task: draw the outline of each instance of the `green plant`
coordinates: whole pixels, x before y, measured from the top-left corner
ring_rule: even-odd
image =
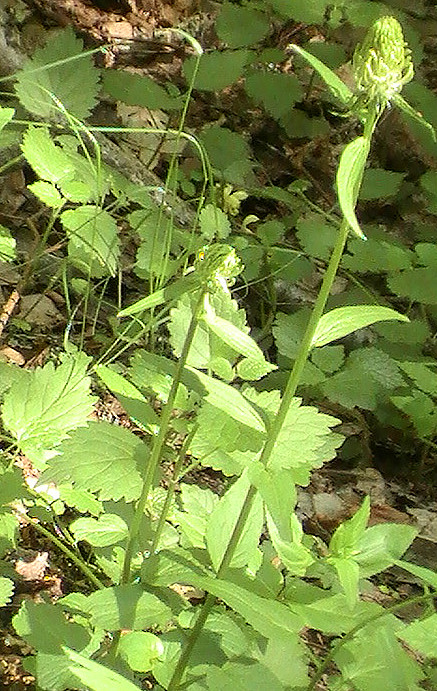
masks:
[[[198,149],[211,196],[198,209],[200,233],[179,230],[166,220],[162,205],[102,164],[96,130],[81,123],[86,111],[75,112],[75,100],[67,105],[52,84],[34,82],[35,65],[20,75],[18,93],[24,105],[39,116],[61,118],[70,131],[52,139],[47,124],[30,124],[23,137],[23,154],[41,180],[30,187],[52,211],[46,236],[59,219],[68,243],[68,261],[86,276],[86,299],[90,300],[92,281],[115,275],[122,249],[113,213],[129,200],[139,205],[128,219],[142,240],[136,259],[136,274],[149,281],[150,294],[113,316],[117,347],[124,337],[130,347],[136,338],[135,327],[147,333],[167,319],[173,359],[150,349],[134,349],[129,365],[109,362],[120,357],[121,349],[107,350],[97,364],[66,340],[66,351],[58,361],[29,372],[0,363],[4,438],[7,442],[1,487],[1,547],[4,555],[15,542],[18,520],[12,504],[20,499],[25,507],[24,517],[81,569],[91,585],[87,592],[72,592],[54,604],[24,602],[13,621],[16,632],[37,651],[26,663],[43,689],[90,688],[137,688],[136,680],[150,674],[160,688],[256,688],[262,674],[263,684],[273,689],[313,689],[325,673],[331,689],[417,689],[426,674],[402,647],[399,638],[425,657],[436,657],[436,643],[427,639],[437,616],[431,611],[407,626],[396,614],[406,603],[387,609],[359,597],[364,581],[395,563],[417,575],[434,591],[437,575],[399,560],[417,533],[412,527],[392,524],[367,527],[370,507],[368,498],[353,517],[338,527],[327,546],[303,532],[295,513],[296,485],[307,485],[311,471],[333,458],[343,439],[333,430],[339,421],[296,398],[297,387],[308,374],[308,362],[342,366],[343,354],[321,349],[363,327],[393,319],[408,325],[408,319],[388,306],[350,305],[324,311],[351,229],[364,245],[355,209],[374,130],[384,108],[398,93],[412,69],[399,24],[386,16],[372,27],[355,59],[359,92],[356,99],[326,67],[300,51],[363,122],[363,134],[345,146],[337,172],[337,188],[343,221],[329,224],[333,248],[314,307],[286,355],[294,361],[283,395],[278,389],[260,390],[256,383],[275,369],[250,335],[245,313],[229,292],[242,267],[231,243],[230,220],[216,204],[211,168],[205,152],[216,134],[207,131],[202,144],[190,137]],[[93,401],[90,374],[95,374],[117,395],[129,416],[141,426],[142,436],[103,421],[89,422]],[[222,496],[183,481],[187,454],[193,464],[219,469],[229,481]],[[56,482],[59,499],[24,488],[14,458],[23,452],[42,473],[39,483]],[[317,661],[299,634],[307,626],[335,639],[325,660]],[[185,69],[191,80],[209,77],[211,65],[202,68],[200,55]],[[199,606],[181,595],[180,585],[189,585],[207,593]],[[270,248],[281,233],[281,227],[264,224],[262,240]],[[0,586],[4,604],[11,597],[13,586],[5,564]],[[386,36],[398,51],[397,65],[386,65]],[[169,104],[182,112],[175,139],[184,137],[182,101],[175,97]],[[259,12],[250,37],[264,35],[266,18]],[[304,194],[297,184],[293,191],[269,191],[288,201]],[[427,373],[405,364],[404,372],[417,381]],[[63,519],[66,505],[82,515],[69,524]],[[163,460],[172,467],[165,490],[161,485]],[[13,109],[1,109],[2,125],[13,122]],[[171,159],[167,193],[172,191],[176,158]],[[12,237],[5,231],[5,257],[12,257]],[[416,601],[430,605],[435,595],[426,590]],[[403,270],[404,254],[392,250],[393,261]],[[278,317],[276,339],[288,340]],[[93,557],[88,561],[77,543],[85,543]],[[125,329],[115,320],[132,316],[132,323]],[[38,94],[24,103],[30,82]],[[172,435],[183,435],[181,448],[171,442]],[[429,247],[416,256],[433,261]],[[231,45],[238,49],[242,39],[231,35]],[[157,89],[152,97],[171,98]],[[395,370],[394,386],[404,382]],[[360,249],[348,256],[359,262]],[[269,537],[260,540],[266,523]],[[310,678],[310,663],[318,665]]]

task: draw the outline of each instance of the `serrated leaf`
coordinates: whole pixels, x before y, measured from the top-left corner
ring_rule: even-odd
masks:
[[[193,373],[205,390],[206,394],[206,400],[213,406],[224,412],[234,419],[261,433],[265,433],[265,426],[260,416],[242,395],[235,388],[209,376],[191,367],[186,367],[187,370]]]
[[[365,170],[363,177],[362,186],[359,193],[359,198],[363,200],[385,199],[394,196],[398,193],[405,175],[404,174],[377,168]]]
[[[142,481],[138,468],[145,468],[149,452],[147,446],[136,436],[124,428],[113,425],[103,421],[89,423],[87,427],[75,431],[68,440],[61,445],[59,456],[49,462],[48,467],[41,477],[41,482],[54,482],[59,483],[67,480],[75,483],[75,488],[96,492],[101,501],[110,500],[119,501],[122,497],[127,503],[137,499],[141,491]]]
[[[231,226],[227,214],[223,211],[213,204],[208,204],[202,208],[199,219],[201,235],[208,240],[217,239],[223,239],[227,238],[231,231]]]
[[[53,94],[68,112],[80,119],[86,119],[96,102],[98,87],[99,72],[94,66],[91,55],[87,54],[83,55],[83,41],[75,37],[72,27],[69,26],[51,37],[46,46],[35,51],[32,57],[18,74],[15,89],[21,104],[30,112],[46,120],[61,120],[63,115],[52,96]],[[61,64],[51,65],[61,60]]]
[[[145,591],[139,584],[113,586],[97,591],[88,596],[83,610],[91,615],[91,623],[108,631],[118,631],[122,629],[141,630],[156,626],[162,626],[168,622],[171,617],[171,610],[153,594]]]
[[[141,393],[128,379],[109,367],[100,364],[96,369],[97,374],[117,398],[131,419],[138,423],[147,430],[152,433],[156,433],[159,423],[159,419],[152,407]]]
[[[10,230],[0,224],[0,261],[13,261],[16,257],[16,241],[12,236]]]
[[[231,48],[237,48],[245,46],[251,47],[265,37],[269,30],[269,20],[265,14],[249,7],[236,6],[228,1],[222,5],[221,10],[215,22],[215,30],[219,38]]]
[[[302,89],[298,80],[294,75],[272,72],[265,72],[257,71],[249,74],[246,78],[246,82],[245,87],[248,94],[255,102],[264,106],[265,110],[275,118],[278,119],[288,113],[296,102],[302,100]]]
[[[358,194],[360,188],[365,165],[369,151],[369,142],[367,138],[363,137],[358,137],[347,145],[343,151],[338,168],[336,179],[339,203],[343,214],[350,227],[360,239],[365,239],[365,236],[361,230],[355,214],[355,207]]]
[[[44,181],[38,181],[29,185],[28,184],[28,189],[43,203],[51,208],[60,208],[65,202],[56,187],[52,183]]]
[[[247,476],[243,475],[230,487],[217,504],[208,518],[206,534],[206,543],[214,569],[218,570],[229,542],[229,537],[232,533],[240,513],[250,485]],[[250,572],[256,573],[260,565],[262,556],[258,546],[264,518],[263,503],[258,493],[253,503],[240,538],[236,546],[229,567],[236,568],[249,567]]]
[[[126,679],[126,678],[109,668],[85,657],[64,646],[63,649],[66,656],[70,662],[68,666],[70,672],[91,690],[96,691],[100,691],[104,688],[107,691],[137,691],[139,687]]]
[[[329,312],[324,314],[319,321],[311,343],[312,347],[320,347],[337,340],[357,330],[378,322],[390,320],[405,321],[409,321],[408,317],[396,311],[386,307],[380,306],[376,306],[357,305],[334,309]]]
[[[46,603],[36,603],[29,601],[25,601],[13,619],[13,625],[16,632],[33,647],[40,652],[51,654],[59,653],[61,646],[65,644],[78,649],[84,648],[89,641],[89,635],[85,628],[76,623],[68,621],[59,606]]]
[[[336,451],[343,439],[340,435],[332,432],[331,428],[340,423],[337,419],[328,415],[318,412],[315,407],[301,405],[301,399],[294,398],[287,412],[285,419],[268,463],[268,468],[273,472],[280,469],[289,469],[293,471],[294,481],[298,484],[308,484],[310,471],[335,457]]]
[[[88,513],[97,516],[103,512],[103,506],[101,502],[97,500],[93,494],[85,490],[80,490],[70,484],[65,483],[58,485],[58,489],[60,498],[67,506],[76,508],[79,513]]]
[[[24,156],[35,172],[41,179],[54,184],[59,184],[62,180],[71,179],[74,175],[74,167],[67,155],[60,146],[57,146],[51,136],[47,127],[42,127],[30,126],[23,137],[22,149]]]
[[[222,666],[214,665],[209,665],[207,670],[206,677],[207,688],[213,691],[250,691],[258,687],[261,679],[263,686],[271,691],[281,691],[284,687],[275,676],[272,670],[269,670],[265,665],[254,662],[242,665],[239,661],[229,661]]]
[[[288,18],[295,19],[296,21],[311,24],[322,24],[325,19],[325,15],[326,7],[331,4],[330,0],[294,0],[292,4],[287,0],[269,0],[269,4],[281,15]]]
[[[37,467],[42,468],[47,460],[57,454],[59,445],[67,438],[69,433],[76,428],[86,425],[88,417],[92,411],[93,398],[89,394],[90,381],[86,374],[89,359],[83,356],[73,357],[66,356],[56,369],[52,362],[31,372],[29,376],[14,383],[4,397],[3,414],[3,422],[15,438],[21,451],[28,456]]]
[[[16,541],[19,526],[18,519],[15,515],[7,512],[0,512],[0,558],[8,551],[16,547]]]
[[[406,248],[388,241],[371,238],[367,238],[367,242],[363,243],[357,239],[354,239],[348,243],[348,254],[345,254],[342,259],[342,267],[354,272],[367,273],[388,273],[410,268],[414,254]]]
[[[107,211],[91,205],[86,205],[73,210],[64,211],[61,215],[61,221],[69,238],[68,253],[71,261],[86,274],[96,277],[100,277],[110,275],[115,276],[120,249],[120,244],[116,222]]]
[[[437,288],[435,278],[435,268],[430,267],[420,268],[408,269],[392,275],[388,277],[387,283],[390,290],[400,297],[425,304],[433,305],[437,304]]]
[[[192,580],[194,584],[221,599],[230,607],[241,615],[254,629],[267,638],[282,638],[288,635],[294,636],[302,626],[302,618],[294,613],[285,605],[279,602],[261,597],[231,582],[223,580],[197,576],[193,576]]]
[[[142,631],[140,632],[129,632],[122,636],[118,645],[117,653],[122,657],[132,670],[140,672],[146,672],[151,669],[155,660],[163,654],[164,650],[162,643],[158,637],[151,633]]]
[[[0,131],[11,121],[16,111],[12,108],[7,108],[0,106]]]
[[[112,97],[128,105],[137,106],[158,110],[172,110],[179,109],[181,105],[181,100],[170,96],[168,92],[151,78],[145,75],[127,72],[126,70],[122,70],[106,69],[103,74],[103,89]]]
[[[96,519],[85,517],[76,520],[69,526],[72,532],[76,541],[85,541],[93,546],[100,547],[110,546],[126,539],[129,533],[128,528],[124,520],[119,516],[115,514],[105,513]]]
[[[305,59],[319,75],[337,99],[346,106],[349,105],[353,94],[347,85],[331,70],[322,62],[313,55],[297,45],[291,44],[290,47],[296,53]]]
[[[207,152],[213,167],[221,171],[226,171],[231,165],[240,161],[245,161],[249,162],[251,155],[251,149],[247,142],[243,136],[225,127],[212,126],[205,129],[200,133],[199,137]]]
[[[366,496],[361,506],[356,512],[352,518],[344,522],[337,528],[332,537],[329,546],[330,553],[335,557],[346,558],[353,556],[358,550],[358,542],[363,537],[370,515],[370,498]]]
[[[405,629],[398,633],[398,637],[402,639],[412,649],[417,651],[423,656],[431,658],[437,658],[437,614],[435,613],[423,619],[411,622]]]
[[[0,607],[6,606],[10,601],[14,591],[14,585],[13,581],[8,578],[0,577]]]
[[[218,496],[208,489],[204,489],[194,485],[189,485],[184,482],[181,486],[181,496],[183,511],[176,511],[173,518],[174,522],[179,525],[179,529],[182,535],[182,542],[183,546],[189,546],[203,549],[206,547],[205,540],[205,536],[208,518],[219,500]]]
[[[200,57],[199,66],[195,76],[194,87],[195,89],[207,91],[219,91],[232,84],[242,75],[243,70],[248,58],[248,54],[246,50],[226,51],[221,52],[217,51],[206,54],[205,53]],[[191,56],[183,63],[183,72],[186,80],[189,84],[193,76],[197,58]]]

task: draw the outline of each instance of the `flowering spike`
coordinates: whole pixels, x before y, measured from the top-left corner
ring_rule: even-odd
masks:
[[[358,91],[357,98],[359,105],[368,106],[372,104],[382,111],[394,96],[400,92],[404,84],[410,81],[414,75],[414,70],[410,50],[405,42],[401,26],[395,18],[390,16],[386,16],[377,20],[369,30],[362,44],[357,46],[353,59],[353,69],[356,86]]]

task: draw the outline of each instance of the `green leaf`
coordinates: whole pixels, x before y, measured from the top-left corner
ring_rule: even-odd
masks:
[[[269,600],[227,581],[204,577],[196,576],[192,578],[194,585],[198,586],[219,598],[240,615],[257,631],[266,638],[282,638],[288,635],[294,636],[302,626],[302,618],[294,614],[286,605],[274,600]]]
[[[342,442],[343,438],[338,434],[332,432],[331,427],[336,426],[339,422],[336,418],[320,413],[314,407],[301,405],[301,399],[294,398],[287,412],[285,420],[269,459],[268,468],[273,472],[282,469],[289,469],[293,471],[294,481],[298,484],[307,484],[311,470],[334,458],[338,447]]]
[[[123,376],[110,367],[102,365],[96,366],[96,372],[103,382],[117,398],[130,418],[140,425],[146,430],[155,434],[159,426],[159,419],[152,407],[140,391],[130,382]]]
[[[105,92],[117,100],[122,101],[127,105],[144,107],[154,110],[172,110],[179,109],[181,105],[181,101],[177,98],[171,97],[166,90],[150,77],[122,70],[106,69],[103,74],[103,88]]]
[[[337,99],[343,104],[347,106],[349,105],[353,94],[347,85],[331,70],[322,62],[313,55],[297,45],[291,44],[289,47],[296,53],[305,59],[319,75]]]
[[[363,628],[355,634],[354,638],[339,648],[334,657],[335,662],[341,670],[343,680],[347,683],[352,684],[357,691],[385,691],[390,688],[399,691],[408,691],[419,689],[418,684],[424,676],[421,668],[402,647],[395,637],[403,626],[401,622],[393,617],[386,617]]]
[[[24,156],[35,172],[41,179],[49,182],[55,184],[71,179],[75,174],[74,166],[69,158],[62,148],[55,143],[51,136],[47,127],[43,127],[29,126],[23,137],[22,149]]]
[[[368,578],[373,575],[391,567],[404,553],[417,535],[417,529],[411,526],[397,524],[385,523],[372,526],[366,529],[362,537],[358,539],[357,547],[358,553],[354,558],[359,565],[361,578]]]
[[[139,687],[128,680],[113,670],[105,666],[91,660],[75,652],[64,646],[63,650],[70,663],[68,667],[71,673],[90,689],[94,691],[100,691],[104,688],[107,691],[137,691]]]
[[[244,7],[235,5],[229,2],[225,2],[222,6],[219,14],[215,22],[215,30],[219,38],[231,48],[237,48],[246,46],[251,47],[263,39],[267,34],[270,28],[267,16],[263,13],[249,7]]]
[[[398,633],[398,637],[402,639],[409,647],[426,657],[433,658],[437,658],[437,613],[420,620],[416,620],[411,623],[404,629]]]
[[[76,209],[64,211],[61,215],[61,221],[69,238],[68,252],[70,260],[82,271],[94,277],[100,277],[110,275],[115,276],[120,251],[119,246],[120,244],[116,222],[108,212],[92,205],[85,205]]]
[[[28,184],[28,189],[43,203],[51,208],[60,208],[65,202],[60,193],[52,183],[44,181],[38,181],[29,185]]]
[[[13,617],[13,625],[17,634],[38,651],[50,654],[58,654],[63,644],[78,649],[84,648],[91,638],[85,628],[76,623],[67,620],[61,608],[56,605],[45,603],[35,603],[27,600],[23,602],[19,612]]]
[[[205,537],[208,519],[219,499],[218,496],[208,489],[201,488],[196,485],[189,485],[184,482],[181,486],[181,496],[183,511],[176,511],[172,520],[178,524],[182,537],[182,545],[204,549],[206,548]]]
[[[183,295],[192,291],[199,287],[199,282],[197,277],[189,275],[181,278],[162,289],[156,291],[150,295],[136,302],[132,305],[120,311],[117,316],[122,317],[129,316],[141,313],[147,309],[151,309],[160,305],[166,303],[179,299]]]
[[[411,563],[401,560],[396,560],[394,563],[401,568],[414,575],[421,579],[425,583],[431,586],[432,588],[437,589],[437,574],[430,569]]]
[[[68,480],[75,483],[76,488],[98,493],[100,501],[111,500],[117,501],[123,498],[127,503],[137,499],[141,491],[142,481],[138,468],[145,468],[149,454],[147,446],[136,436],[126,429],[103,421],[89,423],[87,427],[75,431],[68,440],[63,443],[60,449],[61,455],[51,460],[46,471],[41,478],[41,482],[51,481],[58,483]]]
[[[129,370],[129,376],[135,385],[145,391],[147,394],[152,393],[163,403],[167,402],[176,367],[175,362],[148,352],[143,350],[137,349],[134,354],[131,361],[132,366]],[[186,386],[181,384],[178,389],[174,406],[178,409],[187,410],[191,410],[191,404]],[[202,389],[199,385],[199,392],[202,393]],[[197,380],[193,381],[197,384]]]
[[[343,256],[342,263],[342,267],[354,272],[367,273],[387,273],[411,268],[413,253],[405,247],[386,240],[369,237],[365,243],[357,239],[352,239],[348,244],[348,253]]]
[[[291,3],[287,0],[269,0],[269,3],[278,14],[297,21],[312,24],[322,24],[325,19],[325,15],[326,7],[332,4],[329,0],[295,0]]]
[[[12,108],[8,108],[0,106],[0,131],[11,121],[16,111]]]
[[[4,397],[3,414],[3,421],[6,427],[14,436],[21,451],[28,456],[37,467],[42,468],[47,460],[57,454],[60,443],[67,438],[71,431],[86,424],[93,407],[93,399],[89,394],[90,381],[86,374],[88,359],[83,354],[76,357],[64,356],[62,364],[55,368],[52,362],[41,368],[32,371],[29,376],[14,383]]]
[[[208,666],[206,676],[207,688],[213,691],[252,691],[258,687],[262,678],[263,687],[271,691],[282,691],[284,687],[275,676],[273,670],[269,670],[265,665],[260,663],[244,664],[238,661],[231,661],[226,663],[221,667],[212,665]],[[289,684],[287,688],[292,688]]]
[[[329,558],[329,563],[334,566],[338,576],[341,585],[345,594],[347,605],[352,609],[357,602],[359,591],[358,587],[360,574],[358,565],[354,559],[350,558],[336,557]]]
[[[363,175],[365,165],[369,151],[369,142],[367,138],[363,137],[358,137],[347,145],[342,153],[336,176],[338,195],[340,206],[345,219],[348,223],[350,227],[361,239],[366,239],[359,225],[355,213],[355,206]]]
[[[13,261],[16,257],[16,241],[12,236],[10,230],[0,224],[0,261]]]
[[[236,326],[231,322],[219,316],[211,309],[203,312],[202,319],[215,334],[225,343],[238,353],[248,358],[262,362],[265,360],[263,354],[257,343],[251,337]]]
[[[407,317],[392,309],[381,306],[373,306],[357,305],[334,309],[322,316],[318,323],[312,342],[312,347],[320,347],[337,340],[357,330],[378,322],[390,320],[409,321]]]
[[[63,105],[68,112],[80,119],[88,117],[96,102],[98,87],[99,71],[95,68],[90,54],[83,54],[83,41],[75,36],[72,27],[68,27],[51,36],[45,47],[37,49],[18,75],[15,90],[22,105],[30,112],[46,120],[61,120],[61,111],[52,97],[53,94]],[[62,60],[62,64],[49,65]]]
[[[294,75],[272,72],[265,72],[257,70],[250,73],[246,78],[246,82],[245,87],[248,94],[255,102],[264,106],[265,110],[275,118],[278,119],[289,112],[297,101],[302,100],[302,89],[298,80]]]
[[[362,186],[358,197],[362,200],[384,199],[395,196],[398,192],[405,177],[405,174],[375,168],[366,170],[363,176]]]
[[[118,645],[117,652],[125,661],[132,670],[140,672],[147,672],[151,670],[156,659],[163,655],[164,649],[160,639],[152,633],[140,631],[133,631],[125,634],[121,637]]]
[[[10,601],[14,591],[14,585],[13,581],[8,578],[0,577],[0,607],[5,607]]]
[[[231,226],[227,214],[223,211],[213,204],[208,204],[203,207],[199,218],[201,235],[208,240],[219,239],[224,239],[228,237],[231,231]]]
[[[93,546],[100,547],[104,547],[112,545],[125,540],[129,534],[128,527],[123,519],[115,514],[105,513],[96,519],[87,517],[79,518],[72,523],[70,527],[76,541],[85,541]]]
[[[88,513],[97,516],[103,512],[103,506],[101,502],[97,500],[93,494],[85,490],[80,490],[68,483],[58,484],[58,488],[62,502],[68,506],[76,508],[79,513]]]
[[[427,267],[421,268],[408,269],[392,275],[388,278],[387,283],[390,290],[400,297],[424,304],[437,305],[437,290],[435,278],[435,267]]]
[[[164,626],[171,618],[171,610],[154,595],[143,590],[141,586],[136,584],[110,587],[97,591],[88,596],[83,607],[85,612],[91,615],[91,622],[93,626],[101,627],[107,631],[118,631],[122,629],[140,630],[156,626]]]
[[[206,543],[214,569],[218,571],[229,542],[229,537],[232,533],[248,492],[250,484],[244,474],[229,488],[217,504],[208,518],[206,534]],[[235,549],[229,567],[234,568],[248,567],[251,572],[256,572],[260,566],[262,555],[258,547],[264,519],[263,503],[258,493],[253,503],[241,536]]]
[[[244,160],[248,162],[251,156],[251,149],[247,142],[243,136],[227,128],[214,125],[203,130],[199,136],[213,167],[224,173],[231,165]]]
[[[332,556],[342,558],[346,558],[355,557],[359,550],[359,543],[365,532],[370,513],[370,498],[366,496],[361,506],[351,519],[343,522],[336,530],[333,535],[329,544],[329,550]]]
[[[16,547],[16,541],[19,527],[18,518],[10,513],[6,512],[0,512],[0,555],[1,557],[8,551]]]
[[[248,58],[248,54],[246,50],[226,51],[221,52],[217,51],[201,55],[194,83],[194,88],[198,90],[209,91],[219,91],[232,84],[237,81],[242,74],[243,70]],[[186,81],[190,83],[193,76],[197,58],[191,57],[186,59],[183,65],[183,71]]]
[[[241,394],[238,390],[191,367],[185,367],[189,372],[193,373],[205,390],[206,394],[206,400],[213,406],[224,412],[234,419],[261,433],[265,433],[265,426],[260,416],[256,411]]]

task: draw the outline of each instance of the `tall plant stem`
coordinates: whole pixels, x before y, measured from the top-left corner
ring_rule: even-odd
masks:
[[[181,382],[182,374],[193,339],[203,306],[206,288],[200,288],[198,298],[194,309],[180,357],[178,361],[167,401],[161,415],[159,432],[154,440],[145,475],[141,494],[138,501],[130,529],[122,572],[121,584],[129,583],[134,546],[137,538],[148,497],[161,457],[173,410],[178,388]]]
[[[339,229],[336,243],[327,268],[303,338],[283,395],[280,407],[261,454],[260,462],[267,466],[298,385],[311,348],[312,341],[319,321],[324,311],[341,259],[349,230],[348,222],[343,220]],[[206,599],[198,618],[184,646],[168,687],[168,691],[175,691],[178,687],[190,658],[192,651],[215,601],[215,597],[209,593]],[[248,490],[217,573],[217,578],[223,577],[230,563],[243,531],[257,492],[256,488],[252,484]]]

